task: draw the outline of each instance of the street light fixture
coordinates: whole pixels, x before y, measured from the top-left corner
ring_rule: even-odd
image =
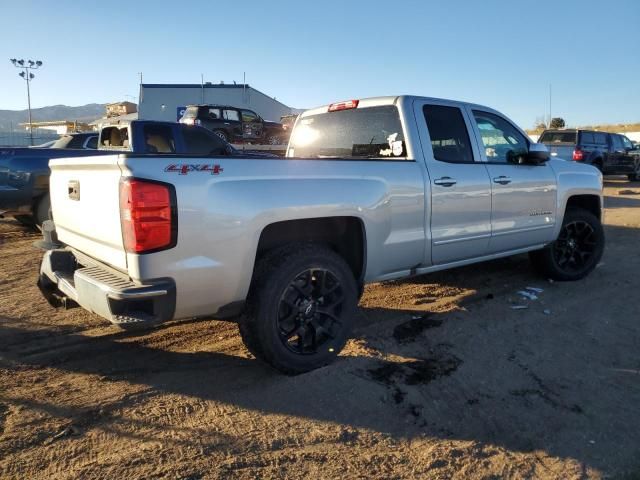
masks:
[[[9,61],[17,68],[23,69],[18,75],[25,80],[27,84],[28,106],[29,122],[30,140],[30,144],[33,145],[33,139],[32,118],[30,100],[30,82],[36,76],[30,71],[40,68],[43,64],[43,62],[39,60],[35,61],[31,60],[27,60],[27,65],[25,65],[25,60],[13,58]]]

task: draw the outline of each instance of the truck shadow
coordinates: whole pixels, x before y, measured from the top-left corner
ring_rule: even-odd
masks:
[[[361,307],[354,337],[337,363],[298,377],[286,377],[253,359],[216,350],[216,343],[197,322],[168,324],[166,332],[181,325],[194,330],[200,340],[193,351],[173,351],[171,343],[153,342],[153,335],[133,335],[123,332],[89,336],[80,332],[42,327],[36,331],[23,327],[18,319],[0,318],[0,367],[8,372],[41,369],[52,374],[88,374],[87,382],[144,387],[146,394],[122,399],[98,409],[92,397],[80,408],[55,399],[55,391],[47,399],[13,395],[9,390],[0,393],[0,404],[19,405],[89,428],[95,426],[130,436],[132,431],[163,430],[163,424],[127,418],[127,405],[147,403],[167,393],[261,413],[284,415],[380,432],[395,438],[431,438],[437,440],[465,440],[500,446],[512,451],[546,451],[549,455],[575,459],[587,466],[607,468],[607,459],[618,456],[621,446],[640,445],[640,418],[637,413],[640,395],[637,378],[639,332],[615,307],[605,317],[532,314],[524,318],[505,302],[502,309],[493,308],[488,293],[500,294],[496,288],[513,289],[515,280],[519,289],[538,278],[524,269],[526,255],[475,266],[399,282],[420,285],[436,282],[476,291],[476,300],[451,312],[424,312],[380,306]],[[583,283],[560,287],[556,295],[579,296],[610,280],[624,260],[615,257]],[[610,240],[633,244],[638,230],[607,227]]]

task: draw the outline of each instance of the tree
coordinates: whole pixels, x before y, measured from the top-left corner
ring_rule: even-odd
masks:
[[[550,123],[550,128],[564,128],[566,124],[565,123],[564,119],[560,117],[553,117]]]

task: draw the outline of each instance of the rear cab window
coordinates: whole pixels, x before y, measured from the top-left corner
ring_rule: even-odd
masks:
[[[299,119],[293,131],[289,144],[287,157],[310,158],[380,159],[395,160],[403,160],[407,158],[405,139],[398,109],[395,105],[379,105],[344,109],[330,112],[306,115]]]
[[[577,144],[577,131],[545,131],[541,136],[538,141],[540,143],[550,144],[554,143],[559,144]]]

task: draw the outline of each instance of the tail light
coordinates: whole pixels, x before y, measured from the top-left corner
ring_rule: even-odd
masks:
[[[577,148],[573,151],[573,155],[572,157],[573,161],[583,161],[584,159],[584,153],[581,149]]]
[[[140,254],[153,252],[171,248],[177,244],[177,220],[175,190],[172,185],[159,182],[129,178],[125,178],[120,183],[120,199],[121,221],[124,247],[127,252]]]
[[[182,118],[179,122],[187,125],[201,125],[201,121],[199,119],[191,118]]]
[[[357,108],[358,104],[359,104],[359,100],[351,100],[347,101],[330,104],[328,108],[328,112],[332,112],[342,110],[353,109]]]

